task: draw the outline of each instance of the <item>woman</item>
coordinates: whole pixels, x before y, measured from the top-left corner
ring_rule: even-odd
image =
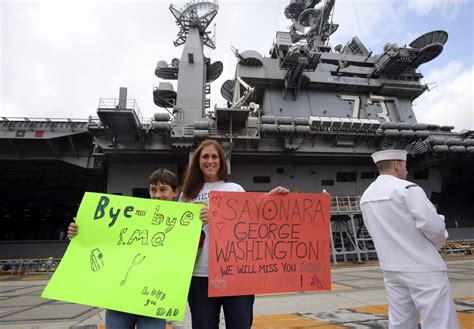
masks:
[[[208,279],[209,237],[208,213],[209,209],[207,206],[202,209],[200,217],[204,224],[203,229],[204,242],[198,253],[191,282],[188,300],[191,312],[193,329],[219,329],[220,308],[223,307],[226,325],[226,329],[250,329],[252,325],[255,295],[222,297],[208,297]],[[209,205],[210,191],[246,192],[240,185],[228,181],[228,168],[223,149],[219,143],[213,140],[205,140],[197,148],[184,175],[184,182],[180,201],[184,202],[199,203]],[[269,194],[283,194],[288,193],[288,189],[281,187],[276,187]]]

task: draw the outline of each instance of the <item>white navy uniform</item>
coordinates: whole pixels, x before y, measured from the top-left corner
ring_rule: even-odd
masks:
[[[368,188],[363,194],[360,202],[365,224],[374,242],[381,268],[384,274],[384,280],[389,302],[389,329],[418,329],[418,316],[421,315],[421,324],[423,329],[455,329],[459,328],[446,270],[446,266],[438,251],[448,236],[445,226],[444,216],[437,214],[435,207],[427,198],[422,188],[410,182],[391,175],[380,175]]]

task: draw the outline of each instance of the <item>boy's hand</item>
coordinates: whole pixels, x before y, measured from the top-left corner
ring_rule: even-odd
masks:
[[[207,225],[209,222],[209,207],[207,206],[203,206],[200,213],[200,218],[203,223],[203,225]]]
[[[290,191],[286,188],[281,186],[279,186],[273,189],[268,193],[271,195],[282,195],[290,193],[288,192]]]
[[[71,238],[75,237],[78,233],[78,225],[76,223],[72,222],[71,222],[68,228],[67,237],[71,239]]]

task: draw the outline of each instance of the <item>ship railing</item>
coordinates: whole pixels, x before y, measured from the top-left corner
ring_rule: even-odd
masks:
[[[103,128],[102,122],[101,122],[99,117],[97,116],[89,116],[87,120],[87,127],[90,128]],[[145,118],[141,117],[143,118],[139,118],[139,121],[142,125],[143,126],[151,125],[153,121],[153,118]]]
[[[474,240],[470,240],[466,241],[447,241],[442,247],[440,251],[443,256],[463,256],[474,255]]]
[[[152,126],[151,125],[153,121],[153,118],[144,118],[140,119],[140,122],[141,124],[146,126],[148,125]]]
[[[29,274],[38,274],[54,272],[56,269],[61,259],[59,258],[51,258],[41,258],[9,259],[0,259],[0,274],[14,275]]]
[[[256,136],[258,136],[258,132],[257,128],[243,128],[232,132],[232,138],[235,139],[256,139]],[[211,136],[218,138],[230,138],[230,134],[229,130],[223,129],[211,128],[210,130]]]
[[[354,196],[332,196],[330,202],[331,214],[336,214],[357,213],[361,213],[360,206],[360,195],[356,195]]]
[[[89,119],[83,118],[56,118],[52,119],[48,118],[41,117],[43,118],[29,117],[2,117],[0,121],[4,123],[19,122],[23,122],[27,123],[36,122],[57,123],[87,123]]]
[[[118,110],[116,111],[125,110],[133,110],[136,114],[140,122],[142,122],[143,118],[139,107],[138,104],[135,99],[130,99],[122,100],[118,98],[101,98],[99,101],[98,109]]]
[[[0,126],[7,129],[3,130],[5,136],[7,130],[11,131],[15,129],[22,130],[49,130],[53,131],[56,129],[66,129],[75,132],[79,130],[83,130],[87,129],[88,119],[66,118],[57,118],[51,119],[47,118],[7,117],[2,117],[2,120],[0,120]]]
[[[175,137],[198,138],[198,139],[203,138],[230,139],[256,139],[255,135],[258,136],[258,130],[255,128],[244,128],[237,130],[233,132],[231,137],[229,130],[216,128],[210,125],[207,127],[203,126],[201,127],[197,127],[193,124],[189,124],[179,123],[174,122],[172,125],[172,135]]]

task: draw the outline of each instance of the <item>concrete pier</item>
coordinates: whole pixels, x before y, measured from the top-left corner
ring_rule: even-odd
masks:
[[[320,329],[339,328],[387,328],[387,301],[383,283],[382,273],[376,263],[349,266],[345,264],[333,267],[332,272],[332,291],[257,296],[254,308],[254,329],[285,328],[316,328]],[[93,307],[43,299],[39,296],[48,280],[48,276],[36,275],[0,277],[0,328],[82,328],[104,328],[104,310]],[[447,260],[449,276],[458,316],[463,329],[474,329],[474,256],[464,256]],[[168,328],[191,329],[189,310],[183,322],[169,323]],[[225,328],[224,320],[222,316],[221,328]]]

